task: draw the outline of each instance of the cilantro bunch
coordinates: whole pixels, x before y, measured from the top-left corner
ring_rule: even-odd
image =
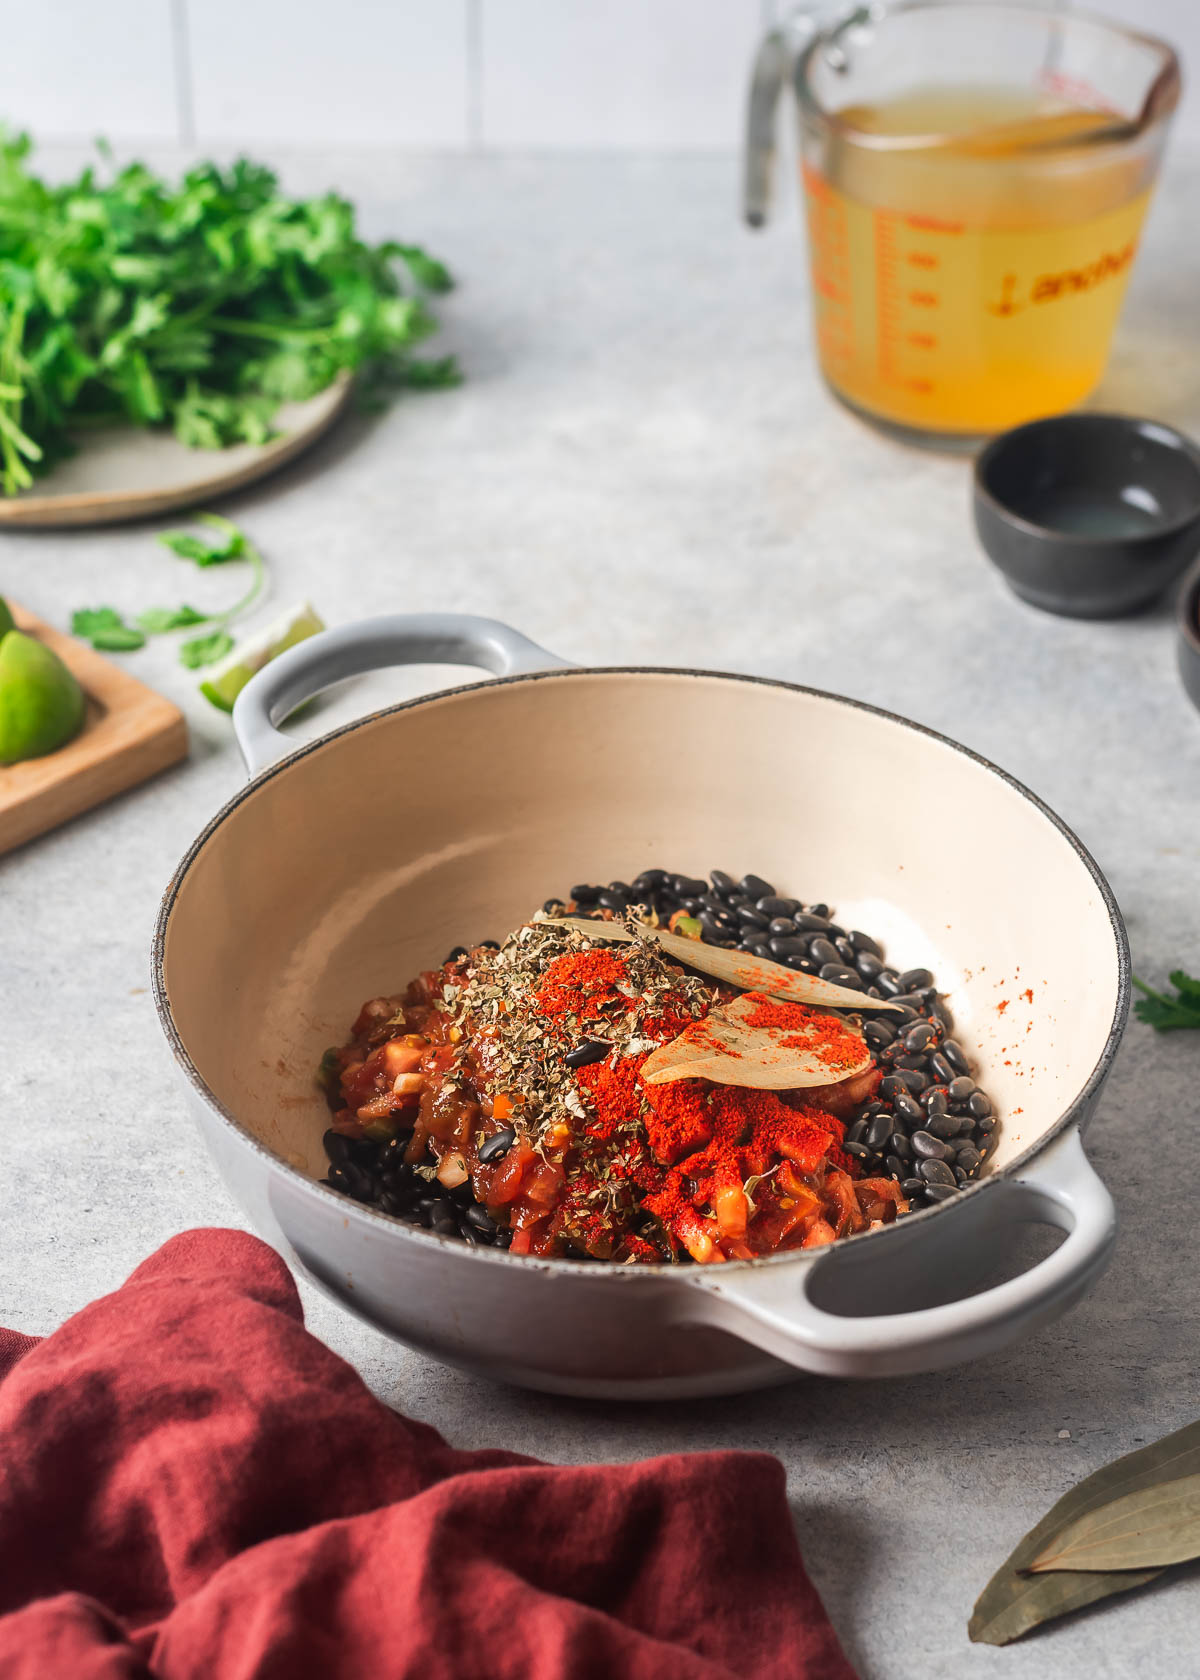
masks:
[[[50,185],[28,169],[29,139],[0,133],[0,493],[14,495],[71,449],[67,431],[116,422],[170,426],[184,444],[207,449],[268,440],[279,404],[315,395],[344,370],[366,370],[373,385],[443,386],[458,381],[453,359],[418,359],[411,349],[436,328],[422,295],[450,289],[448,270],[418,247],[393,243],[370,246],[358,236],[353,206],[333,194],[302,201],[282,196],[273,172],[243,158],[227,169],[203,162],[173,186],[135,162],[101,182],[91,167],[65,185]]]
[[[1133,1006],[1139,1019],[1160,1031],[1200,1028],[1200,982],[1180,968],[1169,975],[1169,981],[1175,991],[1175,997],[1153,989],[1136,976],[1132,976],[1133,983],[1144,995]]]

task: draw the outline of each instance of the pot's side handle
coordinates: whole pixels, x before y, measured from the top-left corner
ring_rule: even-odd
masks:
[[[243,689],[233,707],[233,728],[249,775],[254,775],[292,750],[295,744],[275,726],[302,703],[338,681],[376,669],[408,664],[453,664],[479,666],[499,676],[532,673],[569,664],[499,621],[466,614],[389,614],[324,631],[295,645],[265,666]]]
[[[835,1376],[887,1376],[936,1369],[992,1351],[1068,1308],[1105,1268],[1115,1236],[1115,1210],[1110,1194],[1085,1157],[1077,1128],[1071,1128],[1025,1169],[972,1207],[970,1201],[945,1210],[911,1233],[911,1246],[901,1251],[889,1240],[879,1241],[879,1261],[861,1267],[862,1293],[870,1300],[872,1266],[892,1269],[888,1281],[894,1292],[896,1266],[915,1274],[954,1264],[945,1246],[946,1218],[957,1216],[957,1242],[971,1242],[971,1222],[995,1196],[990,1218],[1010,1227],[1031,1219],[1060,1226],[1068,1235],[1054,1252],[1017,1277],[962,1300],[915,1311],[860,1317],[830,1313],[811,1300],[811,1288],[818,1269],[854,1247],[853,1242],[802,1269],[773,1265],[722,1277],[724,1267],[702,1267],[689,1274],[691,1306],[682,1305],[682,1316],[723,1328],[799,1369]]]

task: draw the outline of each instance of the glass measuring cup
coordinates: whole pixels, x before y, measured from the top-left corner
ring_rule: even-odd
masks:
[[[829,23],[805,8],[767,38],[760,52],[751,97],[746,166],[746,215],[753,225],[765,219],[774,111],[782,86],[790,80],[798,105],[801,179],[807,218],[815,327],[820,369],[836,396],[863,416],[913,442],[959,446],[1025,421],[1066,410],[1087,397],[1102,375],[1180,86],[1179,60],[1167,44],[1097,17],[1002,0],[901,0],[895,7],[868,7]]]

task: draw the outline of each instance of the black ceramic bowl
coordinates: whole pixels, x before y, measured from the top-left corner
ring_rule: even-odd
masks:
[[[1177,653],[1180,676],[1186,691],[1195,706],[1200,710],[1200,561],[1196,562],[1183,581],[1177,600],[1177,618],[1178,630]]]
[[[974,517],[981,544],[1015,593],[1028,603],[1055,613],[1084,618],[1114,618],[1143,609],[1175,579],[1200,547],[1200,450],[1181,434],[1154,421],[1119,415],[1084,413],[1049,418],[1023,425],[997,437],[976,458],[974,480]]]

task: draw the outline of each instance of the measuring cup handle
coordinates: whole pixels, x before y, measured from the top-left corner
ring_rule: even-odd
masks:
[[[800,0],[763,38],[754,61],[747,105],[742,187],[742,211],[745,222],[754,229],[764,226],[770,213],[775,165],[777,112],[782,89],[793,77],[799,55],[822,27],[849,12],[853,7],[824,0]]]

